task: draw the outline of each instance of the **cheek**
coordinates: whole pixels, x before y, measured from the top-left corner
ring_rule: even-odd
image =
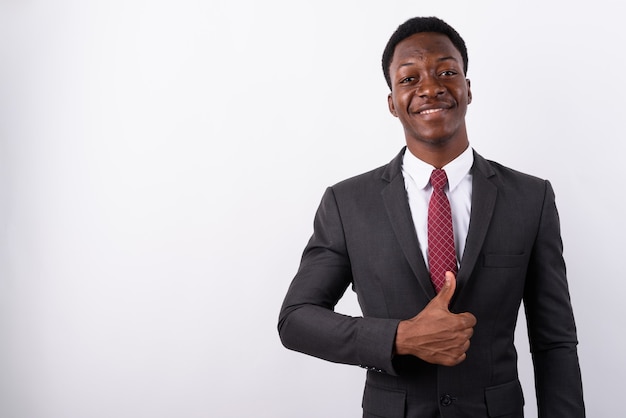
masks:
[[[471,90],[464,88],[459,88],[458,92],[457,97],[461,98],[465,104],[470,104],[472,100]]]
[[[409,109],[411,105],[412,97],[413,95],[409,93],[406,93],[397,97],[396,96],[395,102],[396,110],[402,112],[408,112]]]

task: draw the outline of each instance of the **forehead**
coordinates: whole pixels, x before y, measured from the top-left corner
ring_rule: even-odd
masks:
[[[407,62],[416,60],[421,61],[429,58],[452,57],[456,59],[459,63],[462,63],[462,58],[460,53],[447,36],[439,33],[429,32],[421,32],[413,35],[403,40],[396,46],[391,64],[391,67],[397,66]]]

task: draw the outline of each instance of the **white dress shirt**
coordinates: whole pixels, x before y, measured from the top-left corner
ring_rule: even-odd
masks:
[[[466,150],[454,160],[442,167],[445,171],[448,179],[448,186],[444,190],[450,202],[453,226],[454,238],[457,257],[457,265],[459,265],[463,254],[468,231],[471,211],[472,181],[472,175],[470,171],[474,160],[472,148],[468,146]],[[430,175],[435,168],[416,157],[406,148],[403,158],[402,173],[404,177],[408,200],[420,247],[425,261],[428,267],[428,235],[427,224],[429,199],[432,193],[432,187],[430,183]]]

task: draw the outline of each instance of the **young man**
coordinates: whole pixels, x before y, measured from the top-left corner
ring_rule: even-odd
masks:
[[[390,39],[383,55],[383,71],[391,92],[388,97],[389,109],[402,123],[407,146],[389,164],[328,188],[316,214],[313,233],[283,304],[278,327],[284,346],[334,362],[358,365],[368,369],[362,407],[364,417],[522,417],[524,400],[517,370],[514,332],[520,304],[524,302],[534,365],[539,416],[543,418],[575,418],[584,416],[581,379],[577,354],[577,339],[565,272],[558,216],[550,183],[486,160],[470,148],[464,118],[472,97],[469,80],[465,78],[468,60],[464,41],[455,30],[438,18],[412,18],[400,26]],[[333,312],[334,307],[350,284],[357,295],[364,317],[350,317]]]

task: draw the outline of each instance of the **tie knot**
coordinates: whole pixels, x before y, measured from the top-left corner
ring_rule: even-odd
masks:
[[[444,170],[442,169],[437,169],[433,170],[431,175],[430,182],[433,188],[437,189],[441,189],[445,186],[448,181],[447,176]]]

